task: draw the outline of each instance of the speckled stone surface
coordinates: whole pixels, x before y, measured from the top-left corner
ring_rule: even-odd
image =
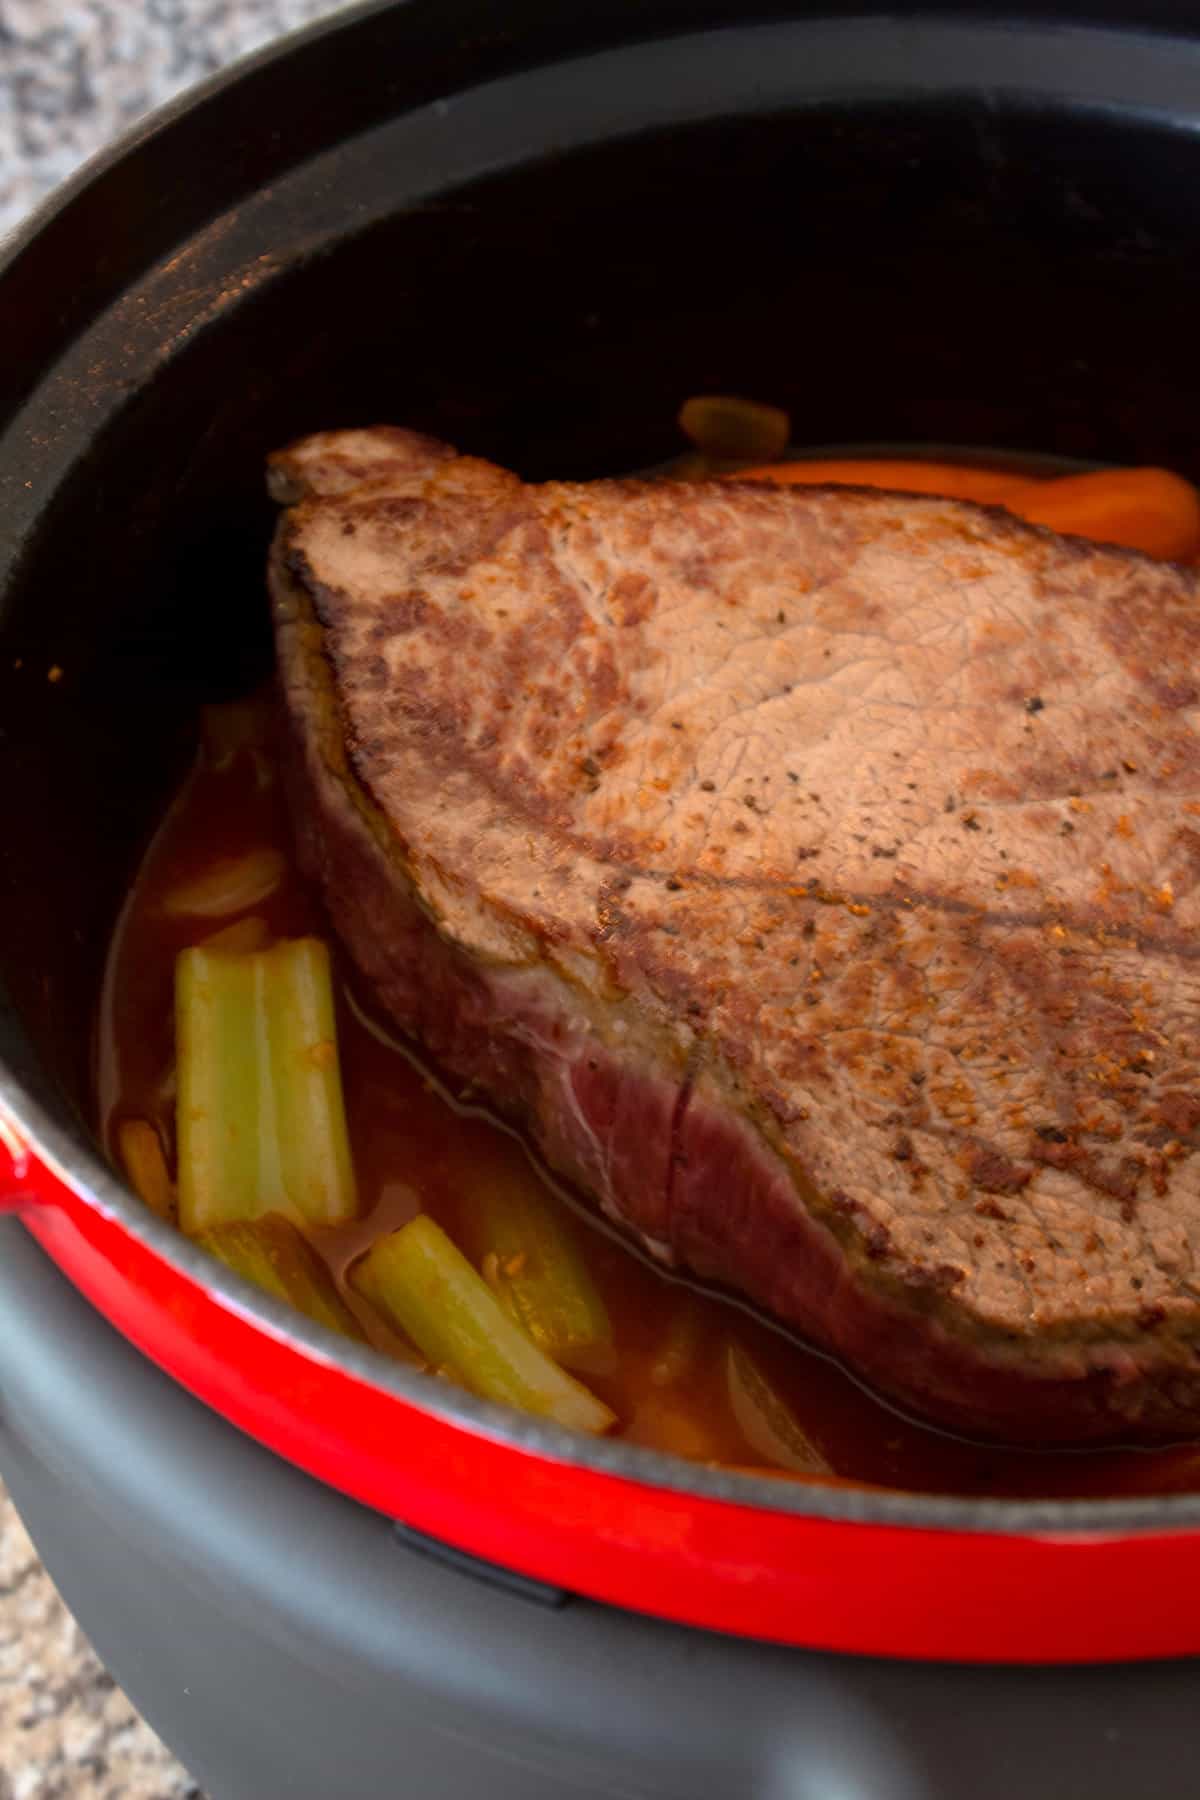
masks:
[[[202,1800],[201,1792],[136,1713],[95,1656],[46,1575],[12,1505],[0,1492],[0,1800]]]
[[[339,0],[0,0],[0,235],[11,229],[53,186],[147,111],[228,62],[289,29],[338,10]],[[202,1800],[199,1789],[134,1711],[97,1659],[57,1595],[11,1505],[0,1487],[0,1800]]]
[[[0,234],[6,232],[52,187],[151,108],[283,32],[339,10],[340,0],[0,0]]]

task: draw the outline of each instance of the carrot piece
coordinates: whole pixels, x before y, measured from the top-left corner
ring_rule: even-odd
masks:
[[[809,485],[830,484],[863,486],[894,491],[935,494],[940,497],[966,499],[984,503],[1000,501],[1006,494],[1032,485],[1027,476],[991,469],[912,459],[845,459],[802,460],[741,470],[734,479],[770,481],[786,485]]]
[[[864,486],[998,504],[1022,519],[1067,534],[1136,549],[1167,560],[1190,561],[1200,555],[1200,495],[1192,484],[1167,470],[1155,468],[1109,470],[1051,478],[1029,478],[993,470],[905,459],[823,459],[770,465],[740,471],[733,479],[764,480],[786,485],[832,484]]]
[[[1004,504],[1023,519],[1068,534],[1140,550],[1156,557],[1177,561],[1189,560],[1200,551],[1200,495],[1192,484],[1165,469],[1147,467],[1097,472],[1032,483],[1005,498]]]

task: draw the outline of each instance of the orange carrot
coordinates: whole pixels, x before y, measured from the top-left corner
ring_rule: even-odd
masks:
[[[853,485],[995,503],[1006,494],[1029,485],[1029,477],[1018,473],[939,462],[902,459],[805,459],[738,471],[736,479],[766,480],[791,485],[826,484]]]
[[[1027,484],[1026,488],[1006,497],[1003,503],[1026,521],[1047,526],[1057,531],[1140,550],[1160,558],[1181,561],[1194,557],[1200,549],[1200,496],[1190,483],[1165,469],[1135,468],[1092,473]]]
[[[876,487],[998,504],[1023,519],[1064,533],[1140,550],[1163,559],[1188,561],[1200,556],[1200,495],[1188,481],[1166,470],[1154,468],[1121,469],[1037,480],[1000,471],[902,459],[823,459],[766,466],[740,472],[736,478],[766,480],[787,484],[833,483]]]

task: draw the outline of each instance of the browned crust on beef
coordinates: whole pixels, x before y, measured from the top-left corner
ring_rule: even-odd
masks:
[[[443,939],[483,968],[545,970],[604,1042],[657,1069],[702,1072],[706,1092],[746,1120],[796,1182],[796,1202],[837,1239],[854,1277],[891,1303],[919,1303],[952,1339],[1016,1361],[1106,1366],[1177,1392],[1153,1408],[1156,1430],[1195,1411],[1200,1118],[1198,982],[1200,612],[1193,574],[1034,530],[988,508],[854,491],[617,482],[537,487],[403,433],[385,432],[307,440],[280,458],[289,494],[311,493],[282,519],[272,565],[294,715],[308,738],[318,691],[323,764]]]

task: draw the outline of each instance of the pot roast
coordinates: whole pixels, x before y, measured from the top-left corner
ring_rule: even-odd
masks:
[[[535,485],[413,433],[384,428],[313,436],[272,458],[272,490],[285,504],[270,565],[299,841],[344,946],[390,1018],[527,1132],[544,1159],[662,1259],[746,1296],[903,1404],[949,1425],[1020,1442],[1160,1438],[1199,1429],[1200,1003],[1196,926],[1200,903],[1200,595],[1194,573],[1042,531],[972,504],[851,489],[629,480]]]

